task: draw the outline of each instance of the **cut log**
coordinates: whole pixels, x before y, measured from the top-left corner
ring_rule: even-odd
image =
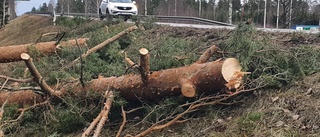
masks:
[[[120,95],[129,101],[147,100],[148,101],[156,101],[168,96],[175,96],[182,95],[186,97],[193,97],[199,93],[208,92],[215,93],[226,87],[225,84],[229,83],[229,81],[234,81],[235,77],[234,76],[237,72],[241,72],[241,67],[238,61],[234,58],[229,58],[222,60],[220,59],[217,61],[199,64],[200,63],[195,63],[188,66],[152,72],[148,76],[148,84],[143,83],[140,75],[126,75],[118,77],[101,78],[92,80],[86,84],[85,91],[95,91],[103,94],[103,92],[109,89],[111,90],[120,91]],[[23,103],[33,103],[33,101],[44,100],[37,94],[29,92],[31,91],[20,91],[20,93],[25,93],[24,97],[13,97],[19,93],[15,92],[8,100],[8,103],[12,102]],[[70,90],[79,94],[83,94],[83,89],[79,83],[78,84],[66,85],[59,90],[63,94]],[[0,93],[0,106],[3,102],[2,101],[8,93]],[[237,80],[233,84],[233,88],[239,88],[241,80]],[[237,77],[237,79],[242,79],[242,77]]]
[[[0,47],[0,63],[4,63],[17,61],[21,61],[20,55],[23,53],[29,53],[32,48],[41,54],[48,55],[46,54],[54,53],[59,46],[57,44],[56,46],[56,41],[51,41],[49,42],[45,42],[33,44],[28,44],[16,45]],[[68,40],[70,41],[66,41],[59,43],[60,47],[71,47],[76,45],[76,40]],[[79,45],[84,45],[85,43],[88,39],[86,38],[81,38],[83,39],[78,39],[77,41]]]
[[[79,83],[73,83],[64,85],[59,89],[53,91],[62,96],[69,91],[79,95],[87,94],[85,92],[95,91],[100,94],[107,90],[119,91],[119,95],[130,101],[137,101],[141,100],[152,101],[156,101],[168,96],[175,96],[182,95],[186,97],[194,97],[198,94],[203,92],[216,93],[220,91],[224,88],[235,89],[240,86],[243,75],[248,73],[246,72],[241,72],[241,66],[237,59],[233,58],[219,59],[213,62],[204,62],[209,59],[206,57],[199,62],[194,63],[188,66],[157,71],[149,72],[148,65],[143,65],[146,77],[147,82],[144,82],[142,75],[125,75],[118,77],[112,77],[106,78],[100,77],[91,81],[87,82],[83,88]],[[35,102],[44,100],[34,93],[32,94],[29,90],[27,95],[22,98],[9,97],[8,102],[18,102],[23,103],[37,101]],[[2,96],[6,96],[8,93],[4,92],[0,94],[0,105],[3,98]],[[147,50],[142,50],[142,54],[146,55],[148,54]],[[148,64],[148,58],[140,63]],[[26,91],[21,91],[20,93],[28,92]],[[18,93],[14,92],[13,96]]]
[[[121,96],[130,101],[146,100],[151,101],[157,100],[167,96],[172,96],[183,95],[187,97],[194,97],[197,93],[210,92],[219,92],[223,87],[224,89],[226,83],[233,79],[233,75],[236,72],[241,72],[241,67],[238,61],[234,58],[226,58],[228,59],[218,61],[199,64],[200,63],[195,63],[188,66],[158,71],[153,72],[148,75],[148,83],[144,84],[140,75],[127,75],[119,77],[115,77],[105,78],[93,80],[88,84],[87,91],[93,90],[98,91],[105,91],[109,87],[114,90],[120,91],[120,96]],[[240,84],[234,84],[234,88],[238,88]]]

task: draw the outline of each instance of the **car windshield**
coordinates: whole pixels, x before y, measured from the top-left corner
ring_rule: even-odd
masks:
[[[132,1],[130,0],[108,0],[111,2],[125,3],[132,3]]]

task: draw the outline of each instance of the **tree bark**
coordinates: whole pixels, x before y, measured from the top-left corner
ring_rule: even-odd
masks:
[[[6,99],[8,100],[8,104],[19,104],[20,107],[23,107],[25,105],[32,105],[37,103],[40,102],[44,101],[46,99],[40,94],[38,94],[34,92],[31,90],[21,90],[23,91],[9,92],[0,92],[0,105],[2,105],[6,100]]]
[[[33,44],[29,44],[15,45],[10,46],[0,47],[0,63],[5,63],[9,62],[20,61],[22,60],[20,56],[23,53],[30,53],[33,49],[42,54],[45,55],[55,52],[59,46],[64,47],[71,47],[76,45],[76,40],[71,40],[63,42],[62,42],[58,45],[56,45],[56,41],[45,42]],[[78,39],[77,41],[79,45],[84,45],[85,43],[88,39],[86,38],[81,38],[83,39]]]

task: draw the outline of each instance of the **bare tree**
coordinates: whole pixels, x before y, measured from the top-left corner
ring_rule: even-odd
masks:
[[[233,5],[232,0],[229,0],[229,23],[232,24],[232,8],[233,10],[232,5]]]
[[[55,0],[50,0],[48,6],[48,10],[49,12],[53,12],[54,10],[55,4]]]
[[[3,0],[3,4],[2,2],[3,7],[2,12],[3,10],[2,19],[2,26],[5,26],[5,21],[6,17],[5,19],[6,15],[6,0]]]

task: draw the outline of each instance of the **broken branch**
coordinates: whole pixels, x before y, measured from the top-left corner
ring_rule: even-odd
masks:
[[[215,53],[220,50],[217,46],[214,45],[212,46],[205,51],[196,62],[197,63],[204,63],[208,61],[210,57],[212,57],[214,53]]]
[[[98,137],[100,134],[103,126],[108,118],[108,115],[110,111],[112,104],[114,95],[112,91],[109,91],[106,96],[107,99],[104,107],[102,116],[98,124],[93,136],[96,137]]]
[[[19,79],[8,77],[9,76],[0,75],[0,78],[4,79],[8,79],[8,81],[18,82],[25,83],[33,81],[33,79],[32,78],[26,79]]]
[[[81,57],[84,58],[85,58],[89,55],[96,52],[97,51],[101,49],[111,43],[115,41],[124,35],[125,35],[130,32],[135,30],[139,28],[137,26],[134,26],[130,27],[121,32],[114,36],[106,40],[90,49],[83,54],[79,57],[74,60],[69,64],[59,70],[63,70],[72,66],[77,62],[79,61]]]
[[[140,65],[141,77],[144,84],[145,82],[145,85],[148,81],[148,76],[150,68],[149,63],[149,51],[147,49],[143,48],[142,47],[139,51],[140,55]]]
[[[124,127],[127,120],[126,119],[126,113],[123,108],[123,106],[121,107],[122,113],[123,121],[117,133],[116,137],[120,137],[121,136],[121,132],[122,132]]]
[[[130,68],[135,68],[140,67],[129,58],[125,58],[126,62],[130,65]]]
[[[96,137],[98,137],[100,134],[102,128],[104,124],[108,118],[108,115],[112,105],[113,97],[114,95],[112,91],[107,90],[105,93],[107,99],[106,100],[105,105],[103,109],[90,125],[85,131],[82,135],[82,137],[86,137],[89,136],[94,127],[97,125],[97,127],[95,131],[93,136]],[[97,124],[98,122],[98,126]]]
[[[48,85],[47,84],[44,80],[43,78],[33,63],[32,59],[28,54],[24,53],[21,54],[21,60],[22,58],[25,62],[25,63],[33,77],[34,81],[38,84],[45,93],[46,94],[51,95],[58,96],[57,92],[54,90]]]

